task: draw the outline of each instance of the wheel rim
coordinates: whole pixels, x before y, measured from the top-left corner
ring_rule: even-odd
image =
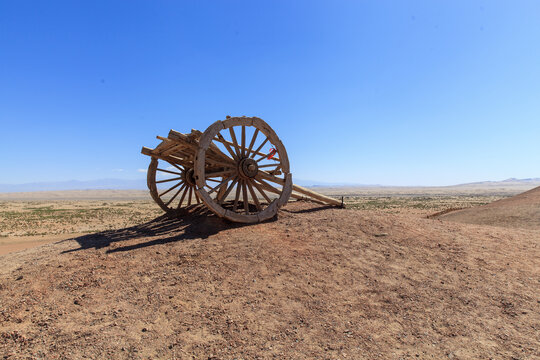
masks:
[[[270,126],[261,119],[241,117],[218,121],[212,125],[204,132],[199,141],[199,148],[195,158],[195,172],[196,191],[203,202],[215,213],[230,220],[238,222],[258,222],[266,220],[274,216],[279,208],[287,202],[292,190],[292,176],[289,170],[288,157],[284,146]],[[208,164],[219,160],[222,164],[222,179],[216,183],[209,183]],[[215,159],[215,153],[222,153],[222,159]],[[270,149],[275,149],[275,154],[270,153]]]

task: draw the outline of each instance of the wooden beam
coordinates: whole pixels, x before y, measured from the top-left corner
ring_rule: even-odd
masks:
[[[293,184],[292,189],[297,192],[306,195],[311,198],[318,200],[326,204],[338,206],[343,206],[341,201],[321,194],[306,188]],[[282,185],[285,183],[285,180],[272,175],[264,171],[259,171],[258,173],[262,178],[276,183]]]

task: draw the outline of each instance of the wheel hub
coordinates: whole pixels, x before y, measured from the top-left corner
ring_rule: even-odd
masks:
[[[240,161],[239,166],[240,174],[248,178],[253,178],[257,175],[258,171],[258,163],[254,160],[250,158],[245,158]]]
[[[194,169],[191,168],[189,169],[183,173],[183,177],[188,186],[194,187],[195,186]]]

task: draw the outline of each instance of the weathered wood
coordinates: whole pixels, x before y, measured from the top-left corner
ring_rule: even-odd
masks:
[[[184,146],[192,150],[191,154],[193,157],[198,148],[198,142],[201,133],[196,131],[197,130],[192,130],[192,134],[189,135],[183,134],[173,130],[170,130],[168,137],[168,139],[178,142]],[[207,155],[218,161],[230,162],[234,161],[230,157],[223,153],[215,144],[211,144]]]
[[[256,155],[267,156],[269,155],[265,154],[259,152],[262,148],[268,141],[268,136],[259,146],[256,150],[252,152],[252,154],[248,157],[252,158]]]
[[[258,189],[263,188],[268,191],[276,194],[280,194],[282,192],[273,187],[266,183],[262,184],[263,183],[259,184],[255,182],[253,182],[254,186],[258,188]],[[291,193],[291,197],[292,197],[299,200],[305,200],[309,199],[308,197],[293,193]],[[263,195],[264,193],[261,189],[260,191]],[[266,198],[268,199],[266,200],[270,202],[270,199]]]
[[[289,160],[284,146],[271,127],[261,119],[245,117],[227,117],[226,120],[214,122],[204,133],[193,129],[189,135],[171,129],[167,137],[156,136],[162,142],[154,149],[143,147],[141,153],[152,158],[148,171],[147,180],[151,196],[165,211],[173,210],[169,206],[180,196],[178,208],[182,207],[186,199],[189,207],[193,202],[202,203],[219,216],[234,221],[249,223],[264,221],[275,216],[279,208],[285,205],[290,197],[298,199],[310,199],[317,202],[338,206],[343,205],[340,201],[292,183],[292,175],[289,171]],[[261,162],[269,157],[261,149],[268,143],[277,151],[276,156],[271,158],[271,163],[263,163],[256,168],[248,162]],[[158,168],[158,161],[164,161],[175,167],[178,171]],[[174,184],[160,194],[157,185],[170,182]],[[255,130],[250,139],[246,138],[246,126],[253,126]],[[224,201],[236,186],[236,192],[233,203]],[[157,172],[174,175],[173,177],[156,179]],[[163,201],[162,197],[180,186],[171,198]],[[229,132],[232,141],[228,141],[220,134],[222,130]],[[265,137],[261,144],[253,150],[261,132]],[[235,127],[240,127],[240,138],[237,139]],[[257,191],[267,203],[260,202]],[[243,202],[242,210],[238,207],[241,197]],[[271,199],[266,192],[278,195]],[[191,182],[192,173],[196,186]],[[211,186],[207,182],[218,182]],[[232,206],[227,209],[222,206]]]
[[[306,195],[311,198],[318,200],[329,205],[342,206],[342,202],[341,201],[321,194],[303,187],[298,185],[293,185],[292,189],[297,192]]]
[[[238,181],[238,179],[234,179],[231,184],[226,190],[223,194],[218,194],[218,196],[216,198],[219,204],[222,204],[223,202],[230,193]]]
[[[250,181],[250,182],[259,192],[265,199],[268,203],[271,203],[271,201],[269,197],[267,195],[263,190],[260,185],[256,183],[252,178]]]
[[[243,200],[244,204],[245,212],[247,214],[249,214],[249,203],[247,189],[246,181],[245,179],[242,183]]]
[[[287,179],[286,186],[282,187],[281,191],[276,189],[278,196],[277,200],[271,201],[262,189],[258,189],[269,203],[265,208],[257,197],[249,179],[252,175],[242,166],[247,166],[243,161],[243,157],[259,155],[264,158],[269,155],[258,152],[269,141],[276,149],[279,154],[286,154],[285,148],[273,130],[259,118],[241,118],[231,118],[217,122],[208,128],[201,136],[199,140],[199,149],[195,157],[194,170],[199,194],[207,194],[202,199],[209,209],[233,221],[247,222],[262,221],[275,215],[279,207],[286,203],[291,193],[292,178],[288,175],[288,159],[284,164],[280,157],[275,159],[277,168],[281,168]],[[207,176],[207,163],[226,166],[228,165],[213,161],[207,155],[211,151],[213,142],[221,142],[230,154],[236,166],[225,170],[233,170],[233,177],[220,186],[223,186],[233,179],[233,183],[228,187],[225,196],[218,195],[214,199],[208,195],[218,190],[214,187],[206,188]],[[232,209],[224,210],[222,206],[224,198],[233,188],[236,180],[236,194],[234,198]],[[248,146],[246,140],[246,126],[253,125],[256,129]],[[263,132],[265,139],[256,151],[252,150],[259,132]],[[226,141],[220,133],[221,129],[229,131],[232,142]],[[240,138],[239,140],[233,127],[240,127]],[[243,202],[243,209],[238,209],[241,195]],[[256,211],[251,211],[250,203],[256,207]]]
[[[260,147],[257,151],[250,149],[250,151],[247,151],[249,149],[244,149],[246,150],[245,156],[249,157],[253,157],[255,155],[259,155],[267,158],[268,154],[265,154],[259,151],[264,145],[268,140],[266,140]],[[232,142],[228,141],[224,138],[219,138],[219,134],[218,137],[218,139],[214,139],[215,141],[219,141],[220,142],[226,146],[228,145],[230,148],[230,146],[234,147],[234,145]],[[252,155],[253,156],[248,156],[249,154],[250,152]]]
[[[152,156],[153,149],[146,147],[142,147],[141,152],[143,155]]]
[[[253,201],[254,201],[256,206],[258,210],[259,211],[263,210],[257,196],[256,195],[252,185],[248,181],[247,186],[248,188],[252,197]]]
[[[341,201],[321,194],[306,188],[293,184],[292,186],[292,190],[302,194],[307,195],[308,198],[312,198],[329,205],[342,206]],[[269,174],[263,171],[260,171],[259,174],[262,179],[265,179],[281,185],[285,184],[285,180],[282,179]]]

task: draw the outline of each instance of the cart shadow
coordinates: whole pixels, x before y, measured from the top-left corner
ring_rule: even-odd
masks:
[[[123,252],[156,245],[160,245],[173,242],[190,240],[195,239],[205,239],[222,231],[234,228],[238,228],[250,225],[229,222],[218,217],[202,206],[195,206],[191,209],[177,214],[165,214],[145,223],[121,229],[104,231],[78,237],[70,240],[75,240],[79,244],[79,248],[64,251],[61,253],[67,253],[91,249],[100,249],[108,247],[116,243],[127,241],[140,240],[159,236],[159,238],[144,242],[116,247],[107,250],[106,253]]]

